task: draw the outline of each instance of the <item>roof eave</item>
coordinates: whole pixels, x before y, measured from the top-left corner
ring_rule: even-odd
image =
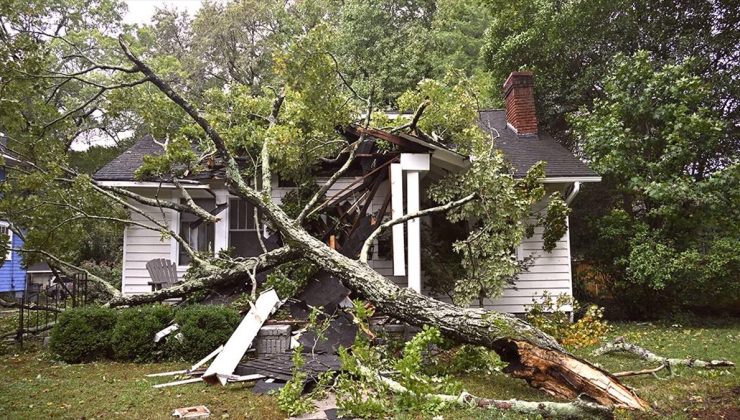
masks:
[[[175,189],[179,187],[170,182],[143,181],[121,180],[96,180],[100,185],[109,187],[130,188],[152,188]],[[211,187],[207,184],[204,184],[196,181],[180,180],[181,184],[186,188],[195,189],[207,189]]]
[[[541,182],[546,183],[574,183],[572,182],[590,183],[601,182],[603,177],[595,175],[597,176],[558,176],[546,177],[540,180]]]

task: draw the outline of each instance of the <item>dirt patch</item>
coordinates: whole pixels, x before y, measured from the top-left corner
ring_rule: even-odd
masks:
[[[740,420],[740,407],[737,402],[740,401],[740,387],[727,388],[723,393],[708,396],[703,402],[701,409],[692,411],[691,416],[695,419],[713,419],[736,420]]]

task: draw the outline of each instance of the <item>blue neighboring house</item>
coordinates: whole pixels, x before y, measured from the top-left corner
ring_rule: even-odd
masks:
[[[0,292],[24,292],[26,285],[26,271],[22,265],[22,257],[20,253],[10,251],[6,257],[5,262],[0,269]],[[6,222],[0,221],[0,232],[10,236],[10,247],[18,249],[23,245],[22,239],[10,231]],[[5,181],[5,168],[0,166],[0,183]],[[7,156],[3,148],[3,157]]]
[[[26,278],[26,271],[21,264],[22,260],[21,255],[17,252],[9,252],[4,264],[0,268],[0,292],[21,292],[25,290]],[[8,231],[7,224],[0,222],[0,232],[7,233],[11,236],[10,242],[12,248],[20,248],[23,244],[21,238]]]

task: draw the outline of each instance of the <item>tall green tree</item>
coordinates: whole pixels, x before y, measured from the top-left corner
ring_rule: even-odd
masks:
[[[604,85],[603,99],[596,100],[593,110],[582,109],[572,120],[580,142],[593,167],[604,175],[604,181],[611,190],[588,220],[590,238],[580,238],[589,242],[584,255],[612,278],[612,290],[622,299],[620,305],[629,307],[636,314],[654,314],[660,306],[667,311],[677,307],[697,306],[729,308],[736,303],[740,288],[740,256],[735,252],[740,244],[740,142],[714,105],[712,86],[702,78],[693,59],[680,64],[662,64],[643,50],[633,56],[617,56]]]
[[[698,71],[710,84],[717,101],[711,106],[730,122],[738,118],[738,65],[740,36],[737,29],[740,11],[734,1],[726,0],[713,1],[675,0],[570,0],[516,1],[486,0],[494,13],[483,50],[495,80],[503,80],[512,70],[529,69],[536,73],[536,93],[540,120],[548,125],[551,132],[572,145],[573,138],[568,136],[567,114],[591,103],[603,95],[603,80],[609,71],[612,58],[619,53],[631,55],[640,50],[649,51],[654,59],[661,62],[674,63],[693,57]]]

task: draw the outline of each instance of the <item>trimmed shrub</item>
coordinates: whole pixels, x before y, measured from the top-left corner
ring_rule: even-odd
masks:
[[[202,305],[193,305],[180,308],[176,311],[175,318],[180,327],[178,332],[182,335],[178,338],[178,334],[171,334],[167,339],[168,354],[170,358],[188,361],[196,361],[206,356],[219,346],[225,343],[234,331],[241,319],[239,312],[232,308],[222,306]]]
[[[59,316],[57,323],[51,331],[50,342],[50,349],[64,361],[70,363],[88,362],[105,358],[112,354],[111,335],[117,320],[117,312],[112,309],[93,306],[68,309]]]
[[[111,342],[116,359],[124,361],[150,362],[163,359],[163,349],[162,342],[154,343],[154,337],[156,333],[164,328],[173,320],[175,312],[172,306],[159,304],[150,306],[129,308],[121,311],[118,320],[112,333]]]

